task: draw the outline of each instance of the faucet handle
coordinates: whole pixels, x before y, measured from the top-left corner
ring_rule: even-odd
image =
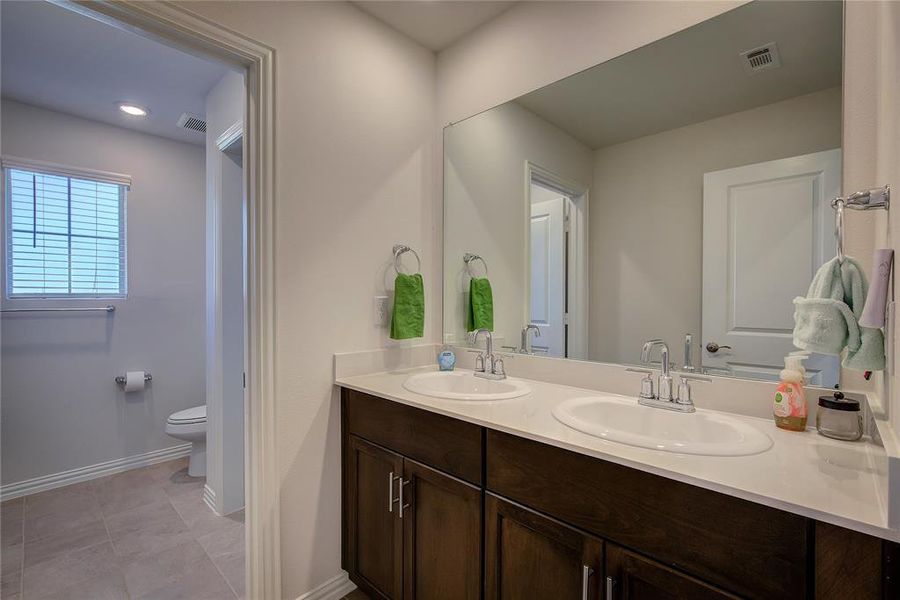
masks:
[[[652,377],[652,371],[647,369],[633,368],[626,368],[626,371],[631,372],[644,374],[645,376],[641,381],[641,386],[640,397],[646,399],[655,399],[654,389]]]
[[[495,355],[493,362],[493,369],[492,371],[494,375],[505,377],[506,376],[504,362],[502,355]]]
[[[470,353],[477,354],[475,361],[475,366],[474,370],[477,372],[485,372],[485,354],[479,350],[466,350]]]
[[[690,385],[690,381],[705,382],[712,382],[710,378],[702,376],[682,373],[680,376],[680,383],[679,383],[677,396],[675,401],[677,404],[688,405],[692,405],[692,391]]]

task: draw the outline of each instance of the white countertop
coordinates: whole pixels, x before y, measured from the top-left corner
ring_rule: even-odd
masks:
[[[433,412],[662,476],[894,541],[900,541],[900,531],[889,529],[880,491],[887,485],[886,475],[876,467],[885,457],[884,448],[866,441],[843,442],[819,436],[813,428],[801,433],[781,430],[770,420],[727,413],[731,417],[760,429],[774,440],[773,448],[760,454],[736,457],[716,457],[678,454],[630,446],[597,438],[571,429],[555,419],[550,412],[563,400],[588,395],[596,395],[597,391],[526,379],[532,391],[524,397],[489,402],[449,400],[425,396],[406,390],[402,384],[411,373],[433,371],[436,366],[337,378],[334,384]]]

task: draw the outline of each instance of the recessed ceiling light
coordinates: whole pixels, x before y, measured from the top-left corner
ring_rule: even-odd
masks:
[[[136,104],[128,103],[123,102],[118,104],[120,111],[132,116],[143,117],[149,115],[149,110]]]

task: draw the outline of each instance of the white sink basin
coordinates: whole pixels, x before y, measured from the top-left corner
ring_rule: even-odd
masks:
[[[765,433],[744,422],[719,413],[701,410],[693,413],[682,413],[639,405],[636,400],[607,396],[573,398],[563,402],[553,410],[554,417],[567,426],[593,436],[630,445],[676,453],[715,456],[740,456],[760,453],[769,449],[773,442]]]
[[[410,376],[403,384],[404,388],[412,392],[434,397],[447,399],[473,401],[478,400],[484,401],[510,399],[526,395],[532,390],[522,381],[512,378],[497,380],[491,380],[475,377],[472,371],[460,371],[442,372],[438,371],[418,374]]]

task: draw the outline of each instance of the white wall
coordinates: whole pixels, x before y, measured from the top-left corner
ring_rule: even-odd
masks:
[[[844,193],[891,183],[895,201],[900,180],[900,111],[897,100],[900,94],[900,4],[894,2],[849,2],[846,9],[845,30]],[[848,211],[847,221],[852,227],[852,234],[847,241],[848,251],[866,257],[865,250],[872,247],[873,243],[879,247],[891,247],[895,250],[894,281],[897,273],[897,254],[900,250],[900,219],[894,202],[889,215],[881,211],[860,212]],[[900,356],[894,354],[893,374],[874,378],[876,390],[887,400],[889,416],[894,432],[900,432],[900,384],[897,379],[900,368]],[[895,349],[900,341],[900,329],[893,330]],[[859,377],[852,383],[856,387],[865,387]]]
[[[373,297],[392,287],[391,250],[395,243],[406,243],[420,251],[426,287],[426,341],[438,341],[440,328],[439,246],[436,242],[434,153],[438,148],[434,126],[434,55],[348,3],[266,2],[197,2],[183,5],[203,16],[275,48],[275,194],[275,291],[277,451],[281,481],[281,522],[283,597],[296,598],[340,572],[340,409],[337,391],[332,384],[332,353],[410,344],[389,342],[387,329],[373,326]]]
[[[5,100],[2,104],[2,154],[132,175],[133,185],[127,196],[128,298],[109,301],[117,307],[116,313],[48,314],[5,316],[2,322],[2,482],[7,484],[182,444],[163,433],[168,414],[204,402],[204,253],[203,148]],[[146,391],[124,395],[113,379],[128,370],[152,371],[154,381]],[[5,300],[4,306],[90,306],[107,304],[106,300]]]
[[[530,161],[564,178],[589,188],[592,174],[592,153],[588,147],[565,132],[515,103],[508,103],[445,129],[444,194],[444,334],[447,342],[465,343],[466,313],[469,279],[462,258],[467,251],[479,254],[487,262],[493,295],[495,338],[508,345],[518,345],[521,330],[529,319],[526,313],[527,301],[528,240],[530,211],[526,198],[525,162]],[[472,271],[483,274],[482,265],[475,263]]]
[[[244,504],[244,422],[245,414],[243,380],[244,287],[242,162],[239,157],[223,153],[215,142],[226,130],[243,120],[245,91],[243,74],[229,71],[208,93],[206,101],[206,266],[206,305],[207,345],[206,366],[208,426],[207,431],[207,485],[215,495],[215,510],[221,514],[229,514],[242,508]]]
[[[595,152],[590,212],[590,314],[589,357],[596,361],[638,364],[641,341],[662,337],[675,352],[674,360],[679,361],[685,333],[693,332],[696,347],[693,356],[700,356],[701,335],[703,173],[841,147],[841,87],[837,87],[599,149]]]

